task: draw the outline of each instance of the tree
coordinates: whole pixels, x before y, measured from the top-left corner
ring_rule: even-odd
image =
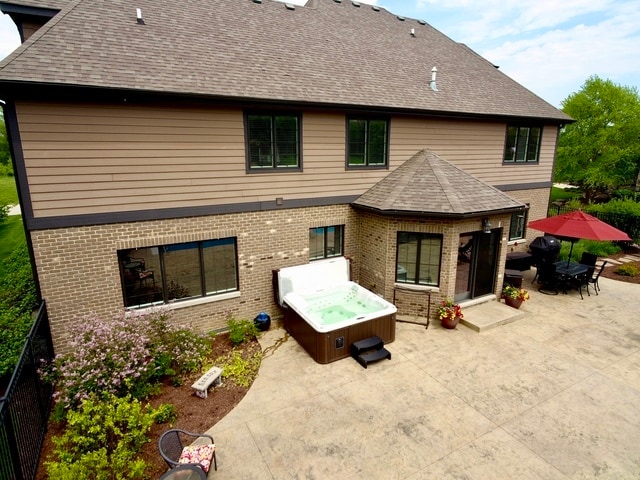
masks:
[[[554,180],[573,184],[582,187],[588,202],[598,193],[612,191],[622,186],[640,186],[640,96],[636,88],[617,85],[610,81],[592,75],[585,83],[579,91],[568,96],[562,103],[562,110],[573,118],[576,122],[566,125],[560,132],[556,164],[554,170]]]

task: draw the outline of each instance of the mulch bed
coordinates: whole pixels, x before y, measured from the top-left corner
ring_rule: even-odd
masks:
[[[185,378],[181,386],[173,386],[170,381],[165,382],[159,395],[148,400],[153,407],[163,404],[173,404],[176,408],[178,415],[176,422],[172,425],[166,424],[157,424],[152,427],[150,434],[150,442],[144,446],[141,455],[144,460],[152,466],[148,473],[150,479],[159,478],[168,468],[158,452],[158,440],[162,433],[171,428],[179,428],[190,432],[203,433],[212,427],[236,406],[245,395],[249,388],[241,387],[226,381],[220,387],[210,388],[207,399],[203,399],[196,396],[191,386],[200,376],[195,374],[189,377]],[[55,423],[50,423],[45,440],[38,470],[35,480],[44,480],[48,479],[45,468],[43,464],[51,454],[53,450],[52,436],[60,436],[63,432],[63,425]],[[213,342],[212,360],[227,354],[234,348],[227,334],[218,334]],[[260,346],[256,339],[238,347],[244,351],[243,356],[252,355],[260,350]]]
[[[614,265],[608,264],[602,272],[601,277],[629,283],[640,284],[640,275],[630,276],[620,275],[614,272],[620,265]],[[636,247],[632,247],[625,252],[609,256],[608,258],[615,260],[631,255],[640,255],[640,248]],[[621,265],[634,265],[640,270],[640,262],[625,262]]]

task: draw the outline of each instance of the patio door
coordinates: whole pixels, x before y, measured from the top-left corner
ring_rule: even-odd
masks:
[[[498,251],[500,240],[501,229],[494,229],[491,233],[473,232],[460,235],[454,300],[458,302],[467,299],[471,299],[493,293],[497,268]]]

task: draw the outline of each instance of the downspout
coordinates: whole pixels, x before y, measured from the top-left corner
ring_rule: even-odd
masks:
[[[14,102],[10,100],[5,102],[0,100],[3,110],[8,139],[9,147],[17,188],[19,202],[21,209],[22,219],[31,265],[32,273],[36,288],[36,294],[39,302],[42,302],[41,290],[35,260],[33,245],[28,226],[28,222],[33,219],[33,211],[31,202],[23,151],[19,130],[18,121]]]

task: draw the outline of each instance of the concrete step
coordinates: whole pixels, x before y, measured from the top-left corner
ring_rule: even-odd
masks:
[[[464,318],[459,322],[478,332],[485,331],[506,324],[510,323],[526,316],[526,312],[521,309],[516,309],[496,300],[463,307]]]

